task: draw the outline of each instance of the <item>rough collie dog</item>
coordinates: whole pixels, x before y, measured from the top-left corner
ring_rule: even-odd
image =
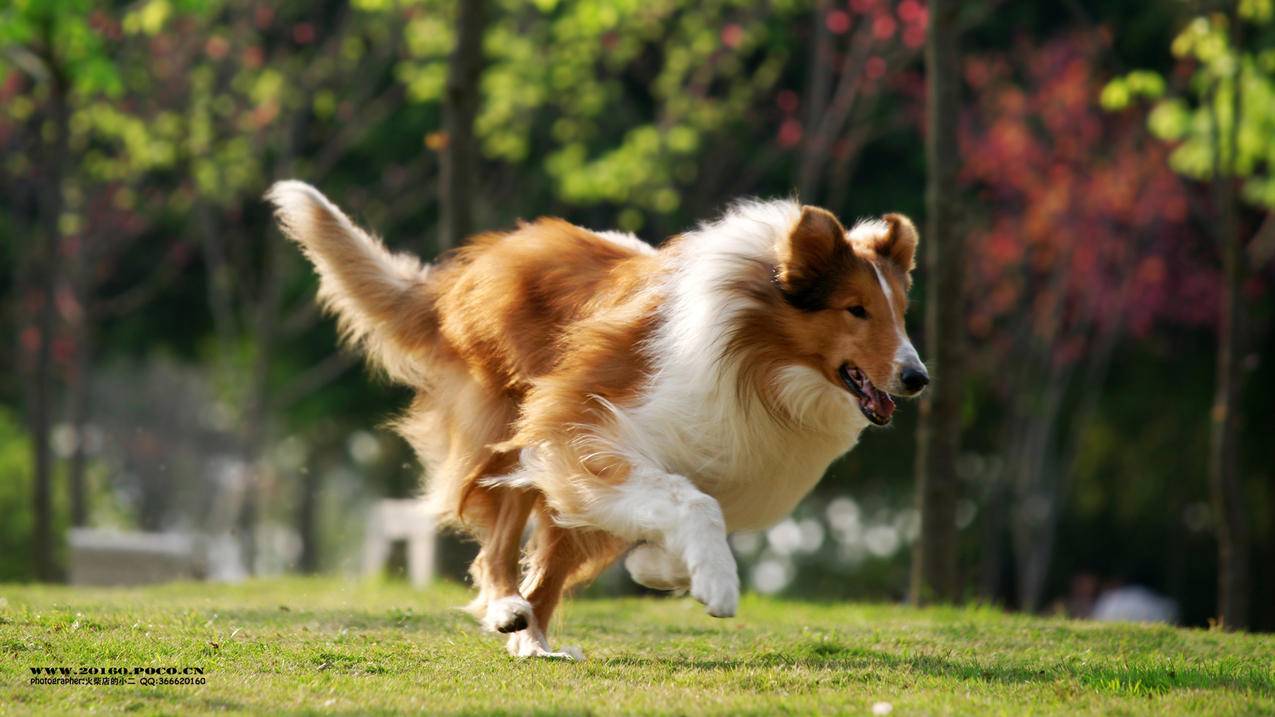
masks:
[[[564,590],[591,578],[627,550],[625,565],[636,582],[657,589],[689,591],[715,617],[735,614],[741,585],[727,533],[764,528],[785,517],[868,425],[886,425],[896,407],[891,396],[916,396],[930,380],[903,327],[918,235],[909,219],[895,213],[845,229],[830,212],[791,201],[739,202],[720,218],[653,248],[629,234],[591,231],[557,219],[539,219],[508,232],[481,234],[432,265],[389,251],[306,183],[276,183],[268,194],[284,233],[299,244],[321,276],[319,299],[337,317],[343,337],[392,379],[416,389],[414,401],[395,425],[427,467],[427,496],[443,521],[474,535],[482,547],[470,570],[479,594],[470,607],[488,629],[511,634],[507,647],[516,656],[573,657],[551,649],[544,632]],[[521,539],[531,516],[534,528],[524,549]]]

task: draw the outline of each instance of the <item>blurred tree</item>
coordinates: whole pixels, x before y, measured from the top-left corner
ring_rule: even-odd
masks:
[[[177,274],[187,254],[183,240],[174,241],[159,261],[152,260],[134,284],[111,295],[102,295],[101,288],[133,272],[121,266],[147,225],[136,208],[133,185],[156,165],[144,157],[162,155],[162,137],[150,152],[139,156],[130,142],[146,141],[140,118],[116,104],[126,85],[117,65],[119,24],[87,1],[56,4],[22,3],[9,9],[5,54],[14,68],[26,72],[32,79],[11,107],[10,117],[20,122],[28,117],[30,144],[14,144],[19,167],[36,167],[44,182],[42,211],[46,237],[56,228],[57,245],[51,267],[25,275],[26,280],[54,298],[40,302],[40,328],[29,333],[29,339],[48,334],[52,353],[46,360],[43,348],[35,350],[37,371],[50,373],[33,381],[36,406],[53,401],[53,376],[60,371],[66,375],[70,458],[67,474],[71,525],[86,525],[88,517],[86,476],[88,435],[86,429],[91,380],[94,326],[104,318],[135,310],[153,297]],[[50,459],[43,460],[34,477],[38,504],[49,505],[47,475]],[[31,431],[37,455],[48,452],[48,427]],[[44,542],[46,519],[36,518],[36,545]],[[35,413],[46,424],[53,409],[47,407]],[[31,49],[22,43],[34,32],[40,38]],[[53,153],[37,151],[42,143],[52,145]],[[57,209],[56,227],[48,222],[52,210]]]
[[[745,0],[651,3],[586,0],[529,3],[507,0],[492,3],[485,45],[487,54],[475,131],[483,157],[493,166],[474,210],[505,224],[525,213],[574,211],[583,220],[592,206],[598,219],[633,231],[657,223],[671,230],[716,209],[722,199],[749,190],[799,143],[801,122],[793,121],[776,143],[768,141],[752,152],[728,152],[738,132],[771,133],[776,103],[789,114],[800,104],[796,91],[774,95],[787,61],[800,46],[799,37],[787,31],[794,19],[806,17],[803,3],[785,3],[770,11]],[[459,47],[436,2],[421,2],[405,28],[407,52],[396,73],[412,103],[429,108],[440,104],[446,91],[448,51]],[[438,151],[448,146],[446,132],[428,136],[427,145]],[[393,12],[387,4],[363,0],[370,11]]]
[[[1221,253],[1223,288],[1218,317],[1217,372],[1211,418],[1209,480],[1218,541],[1218,620],[1228,629],[1247,629],[1251,620],[1251,526],[1239,460],[1241,421],[1239,408],[1251,362],[1246,361],[1251,335],[1243,293],[1252,271],[1253,258],[1270,260],[1270,246],[1275,246],[1275,94],[1275,5],[1271,0],[1244,0],[1219,4],[1216,11],[1194,17],[1174,40],[1171,49],[1190,78],[1189,92],[1159,101],[1147,118],[1152,133],[1176,145],[1169,162],[1184,175],[1211,181],[1215,221],[1211,222]],[[1160,97],[1165,91],[1165,81],[1156,73],[1138,70],[1112,82],[1104,89],[1103,101],[1109,108],[1121,108],[1136,96]],[[1250,242],[1244,239],[1239,202],[1241,198],[1267,210],[1267,217]]]
[[[1004,531],[1011,536],[1018,604],[1028,611],[1042,607],[1054,549],[1056,525],[1067,503],[1075,460],[1097,411],[1113,357],[1122,337],[1144,337],[1162,322],[1204,323],[1209,319],[1216,276],[1199,270],[1200,242],[1190,223],[1188,191],[1166,165],[1164,148],[1146,140],[1137,116],[1104,114],[1099,104],[1098,55],[1106,48],[1100,32],[1071,34],[1037,47],[1023,44],[1008,56],[971,56],[963,71],[976,97],[962,125],[963,181],[976,188],[990,219],[971,234],[970,275],[980,294],[964,318],[973,341],[972,368],[1004,408],[991,413],[1005,416],[998,426],[1002,470],[983,478],[986,523],[984,593],[995,594]]]
[[[953,0],[930,0],[926,47],[927,98],[926,120],[927,189],[926,200],[927,227],[924,245],[926,292],[926,349],[935,381],[921,401],[916,462],[916,487],[921,526],[915,549],[910,592],[915,603],[958,600],[955,506],[959,494],[956,467],[961,444],[964,349],[964,242],[959,207],[957,121],[961,97],[960,58],[958,42],[960,3]]]
[[[1218,519],[1219,570],[1218,585],[1218,618],[1224,629],[1245,629],[1250,625],[1251,561],[1250,529],[1238,464],[1239,442],[1239,401],[1245,380],[1243,357],[1246,340],[1246,319],[1240,291],[1248,273],[1243,249],[1236,182],[1238,174],[1238,147],[1244,92],[1241,74],[1243,48],[1239,21],[1232,10],[1224,19],[1216,17],[1232,54],[1230,72],[1213,78],[1206,101],[1213,142],[1212,173],[1218,219],[1217,230],[1221,250],[1224,285],[1218,328],[1217,377],[1211,416],[1212,422],[1209,470],[1213,510]],[[1222,122],[1223,102],[1229,102],[1227,122]],[[1269,93],[1266,100],[1275,100]]]
[[[36,546],[51,544],[46,527],[51,506],[49,433],[54,368],[67,372],[68,419],[75,437],[69,468],[73,523],[88,519],[84,487],[85,435],[95,324],[133,312],[165,289],[187,264],[189,240],[202,248],[216,340],[212,354],[222,399],[235,408],[246,462],[257,469],[269,439],[267,428],[290,407],[347,370],[356,358],[330,349],[327,358],[288,371],[294,381],[274,381],[270,368],[281,360],[275,346],[316,326],[319,316],[308,294],[290,308],[286,301],[309,276],[283,241],[261,242],[260,193],[271,176],[300,171],[317,182],[350,157],[401,102],[402,90],[389,75],[402,35],[394,18],[335,10],[280,18],[274,9],[238,2],[182,3],[149,0],[116,15],[85,1],[59,4],[21,3],[5,10],[2,35],[7,111],[0,135],[14,150],[5,166],[18,192],[39,179],[34,214],[46,228],[57,225],[59,249],[37,244],[21,264],[36,270],[18,272],[30,313],[58,324],[49,332],[36,325],[23,332],[24,367],[49,371],[49,380],[30,381],[36,471]],[[50,35],[65,69],[65,122],[54,121],[60,114],[42,32]],[[389,169],[364,188],[395,188],[413,179],[414,173]],[[249,490],[241,522],[252,534],[254,492]],[[144,482],[140,505],[160,505],[145,492],[172,487]],[[145,527],[162,527],[164,517],[145,510]],[[49,151],[63,145],[63,162],[46,162]],[[383,77],[383,82],[358,85],[353,77]],[[177,43],[176,36],[201,38],[200,42]],[[51,293],[55,301],[40,301],[38,291]],[[19,69],[32,80],[14,82]],[[359,106],[360,122],[348,121]],[[63,261],[49,263],[47,250]],[[312,54],[331,60],[310,63]]]
[[[209,38],[202,48],[172,49],[172,60],[189,73],[189,83],[177,106],[187,130],[178,151],[192,181],[186,186],[209,278],[208,301],[217,340],[214,354],[219,386],[234,411],[245,484],[235,526],[243,548],[243,563],[250,572],[255,569],[263,498],[277,490],[266,457],[280,419],[293,404],[340,376],[357,362],[356,355],[331,349],[326,357],[292,372],[290,380],[275,380],[283,346],[311,328],[320,320],[310,293],[295,290],[314,281],[292,247],[278,239],[262,243],[258,229],[259,195],[271,180],[296,175],[321,185],[337,164],[348,159],[385,120],[387,111],[401,101],[401,89],[392,83],[358,82],[355,77],[386,78],[402,43],[396,16],[369,15],[346,7],[285,7],[282,11],[237,0],[226,0],[217,12],[183,20],[185,33]],[[362,188],[369,193],[381,192],[385,182],[403,183],[404,174],[387,170]],[[302,492],[318,486],[312,481],[300,481]]]
[[[483,44],[487,22],[486,13],[487,0],[457,0],[455,45],[448,63],[446,91],[443,107],[444,148],[442,152],[439,183],[441,220],[438,248],[443,249],[459,246],[475,229],[473,213],[474,195],[477,190],[477,151],[474,138],[474,123],[478,108],[480,77],[484,61]]]
[[[62,19],[51,13],[38,18],[39,38],[34,53],[42,62],[48,89],[49,131],[45,133],[47,144],[42,159],[47,171],[46,184],[41,191],[43,222],[43,247],[36,260],[33,281],[42,289],[35,332],[38,347],[35,353],[29,413],[34,450],[33,497],[34,530],[32,555],[36,576],[45,580],[52,580],[58,573],[53,560],[54,538],[52,531],[52,486],[53,458],[50,443],[50,434],[53,417],[54,383],[53,348],[57,326],[55,300],[60,279],[58,266],[61,245],[63,202],[63,180],[67,158],[69,70],[64,61],[56,36]]]
[[[4,67],[13,67],[31,78],[33,90],[20,110],[33,136],[31,162],[39,167],[37,196],[38,242],[31,250],[18,292],[30,301],[36,319],[23,330],[19,348],[25,355],[20,363],[28,377],[27,416],[32,437],[33,459],[33,523],[32,556],[35,575],[44,580],[55,578],[52,486],[54,464],[50,440],[55,408],[57,346],[62,346],[57,302],[66,277],[62,267],[64,234],[75,231],[75,216],[66,213],[66,187],[71,161],[68,149],[72,104],[81,98],[118,85],[117,73],[102,51],[101,39],[89,28],[89,3],[85,0],[56,3],[15,3],[0,10],[0,50]]]
[[[803,201],[837,208],[862,149],[891,123],[871,120],[885,96],[883,84],[890,70],[908,66],[924,47],[929,10],[918,0],[904,0],[896,3],[859,0],[845,4],[821,0],[814,9],[814,42],[810,44],[809,77],[802,100],[805,111],[804,124],[791,117],[780,128],[780,142],[790,141],[800,147],[797,187]]]

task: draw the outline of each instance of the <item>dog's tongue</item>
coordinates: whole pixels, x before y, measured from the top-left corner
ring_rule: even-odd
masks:
[[[876,415],[884,419],[890,419],[895,409],[895,404],[892,398],[886,393],[877,389],[874,385],[869,388],[869,406]]]

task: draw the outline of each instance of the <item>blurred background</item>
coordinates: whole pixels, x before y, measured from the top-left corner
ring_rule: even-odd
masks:
[[[1143,0],[961,3],[954,22],[936,29],[922,0],[384,0],[255,2],[250,0],[0,1],[0,267],[0,436],[0,581],[163,579],[168,555],[177,574],[223,580],[293,572],[359,573],[365,569],[369,520],[416,491],[422,471],[404,443],[382,426],[410,396],[369,376],[312,303],[316,280],[296,250],[281,239],[260,196],[276,178],[311,181],[395,248],[431,257],[463,235],[550,213],[589,227],[629,229],[653,244],[719,212],[733,197],[794,194],[847,220],[899,210],[916,218],[926,240],[927,30],[959,35],[955,112],[940,118],[956,135],[955,219],[945,230],[962,238],[963,297],[935,296],[927,268],[919,268],[909,322],[923,357],[935,354],[923,331],[926,304],[958,301],[964,370],[956,387],[960,445],[954,461],[955,597],[1026,611],[1092,616],[1133,604],[1148,616],[1203,627],[1219,615],[1219,574],[1247,605],[1230,624],[1275,630],[1275,382],[1271,256],[1275,255],[1275,33],[1271,0],[1212,3]],[[828,599],[905,600],[921,521],[915,488],[918,406],[904,405],[889,430],[871,430],[794,514],[767,532],[733,537],[746,585],[756,591]],[[438,573],[459,578],[474,546],[443,536],[436,551]],[[607,574],[595,591],[635,591],[623,576]],[[408,565],[397,542],[384,563]]]

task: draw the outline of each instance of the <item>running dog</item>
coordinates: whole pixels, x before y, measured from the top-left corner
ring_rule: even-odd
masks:
[[[896,407],[892,396],[916,396],[930,379],[904,328],[918,235],[911,221],[897,213],[857,223],[848,232],[829,211],[787,200],[737,202],[716,219],[653,248],[629,233],[591,231],[551,217],[521,224],[512,231],[480,234],[431,265],[395,252],[359,228],[312,186],[285,180],[268,191],[280,226],[313,263],[320,277],[319,300],[337,318],[342,337],[392,380],[415,389],[415,399],[394,425],[426,465],[426,495],[442,521],[474,535],[482,547],[470,570],[479,594],[470,607],[486,628],[509,634],[508,651],[517,656],[578,657],[578,652],[552,650],[545,631],[565,589],[590,579],[628,550],[625,566],[636,582],[656,589],[689,591],[716,618],[735,615],[740,591],[738,571],[726,538],[731,531],[764,529],[786,516],[869,425],[887,425]],[[525,548],[521,538],[530,519],[534,527]]]

